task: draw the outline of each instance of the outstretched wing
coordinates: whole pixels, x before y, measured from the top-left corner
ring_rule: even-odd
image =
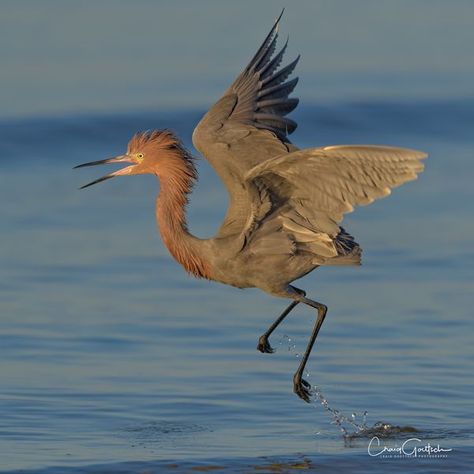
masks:
[[[211,164],[226,186],[230,196],[230,204],[224,223],[219,232],[219,236],[227,236],[240,231],[249,217],[252,203],[252,192],[246,189],[245,176],[256,165],[270,158],[297,149],[289,143],[288,136],[296,129],[296,123],[285,116],[298,105],[298,99],[288,97],[295,87],[298,79],[287,80],[297,64],[299,57],[285,67],[279,68],[287,45],[276,54],[277,28],[283,11],[255,55],[219,101],[207,112],[194,131],[193,136],[193,144]]]
[[[277,27],[283,11],[261,46],[248,65],[235,81],[227,92],[236,96],[236,103],[228,119],[236,122],[271,131],[283,141],[288,141],[287,136],[295,130],[297,125],[294,121],[284,117],[298,106],[299,99],[288,97],[295,87],[298,81],[297,77],[285,82],[293,71],[299,60],[300,56],[284,67],[279,69],[282,59],[287,47],[288,39],[277,54],[273,56],[276,48],[277,34]]]
[[[254,222],[253,226],[255,230],[249,239],[265,241],[266,234],[281,233],[287,235],[289,240],[295,244],[301,243],[308,252],[314,251],[315,263],[322,263],[317,257],[331,258],[339,255],[336,238],[341,232],[339,225],[345,213],[350,212],[358,205],[366,205],[389,194],[391,189],[416,178],[424,167],[421,160],[428,155],[419,151],[393,147],[365,145],[335,146],[307,149],[272,158],[258,165],[247,174],[247,179],[268,192],[278,204],[258,222]]]

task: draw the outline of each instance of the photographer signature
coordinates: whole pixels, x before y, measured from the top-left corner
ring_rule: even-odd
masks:
[[[421,445],[422,441],[417,438],[410,438],[406,440],[399,446],[381,446],[381,440],[376,436],[374,436],[369,443],[368,448],[368,454],[374,457],[378,456],[387,457],[397,457],[401,456],[414,457],[447,457],[446,453],[453,450],[450,448],[443,448],[439,445],[433,446],[429,443]]]

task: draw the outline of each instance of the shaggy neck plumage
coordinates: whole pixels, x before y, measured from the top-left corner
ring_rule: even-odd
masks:
[[[165,151],[167,156],[162,155],[159,168],[156,172],[160,182],[160,191],[157,201],[156,209],[158,225],[163,242],[176,260],[190,273],[197,277],[204,278],[210,278],[210,271],[208,265],[201,257],[199,252],[202,241],[189,233],[186,220],[186,206],[188,202],[188,196],[197,178],[197,172],[190,156],[181,145]]]

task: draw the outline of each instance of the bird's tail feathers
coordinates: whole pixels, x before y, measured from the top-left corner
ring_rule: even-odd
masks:
[[[341,227],[339,233],[334,241],[338,255],[325,261],[323,265],[361,265],[362,250],[359,245],[354,239],[353,236],[348,233]]]

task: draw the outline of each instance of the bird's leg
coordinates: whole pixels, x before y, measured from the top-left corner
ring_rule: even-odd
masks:
[[[257,347],[258,350],[263,353],[273,353],[274,351],[269,342],[268,339],[271,334],[284,319],[299,302],[297,301],[293,301],[274,322],[263,335],[260,336]]]
[[[294,300],[282,313],[274,322],[263,335],[260,336],[257,347],[258,350],[263,353],[273,353],[274,351],[269,342],[268,339],[271,334],[293,309],[297,306],[300,301]],[[307,294],[303,291],[295,288],[294,289],[299,295],[304,296]]]
[[[317,318],[305,352],[299,366],[293,378],[294,388],[294,393],[296,394],[305,401],[309,403],[310,401],[310,392],[311,386],[307,381],[303,379],[303,373],[308,359],[327,312],[327,307],[325,305],[309,299],[303,296],[298,300],[316,309],[317,311]]]

